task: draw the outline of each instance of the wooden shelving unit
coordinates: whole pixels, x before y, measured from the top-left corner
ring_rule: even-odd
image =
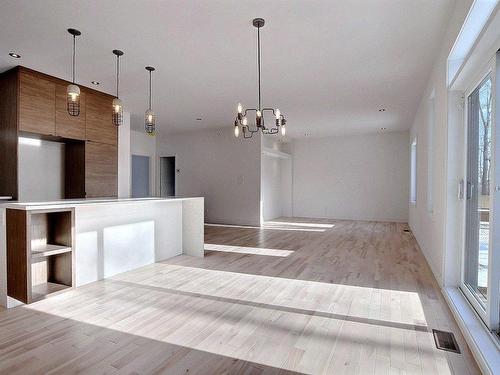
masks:
[[[7,221],[7,272],[8,278],[7,283],[8,295],[25,303],[31,303],[74,287],[74,209],[44,210],[31,210],[7,209],[6,215]]]
[[[31,257],[32,259],[36,259],[45,257],[64,253],[73,251],[71,247],[61,245],[47,244],[45,247],[33,250],[32,248],[32,253]]]

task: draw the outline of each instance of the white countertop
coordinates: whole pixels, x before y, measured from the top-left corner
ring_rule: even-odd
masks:
[[[38,210],[49,209],[72,208],[79,206],[93,205],[130,204],[164,202],[172,202],[195,199],[203,199],[203,197],[172,197],[168,198],[152,197],[148,197],[146,198],[110,198],[76,199],[65,199],[52,201],[34,202],[10,202],[0,203],[0,207],[7,208],[25,210]]]

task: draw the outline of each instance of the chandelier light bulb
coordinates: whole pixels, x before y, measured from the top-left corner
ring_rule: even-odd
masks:
[[[113,105],[114,113],[117,114],[122,110],[122,101],[120,99],[116,98],[113,101]]]
[[[242,125],[245,126],[247,126],[248,122],[247,118],[245,116],[242,121]]]
[[[259,109],[256,113],[256,116],[260,118],[262,115],[261,111]]]
[[[237,125],[235,125],[234,130],[234,134],[237,139],[239,137],[240,129],[239,131],[239,126]]]
[[[240,103],[238,103],[237,110],[239,114],[241,114],[243,110],[242,104]]]
[[[281,127],[281,135],[284,136],[286,135],[286,126],[284,125],[282,126]]]
[[[275,113],[276,119],[279,119],[281,115],[281,113],[279,109],[276,109]]]

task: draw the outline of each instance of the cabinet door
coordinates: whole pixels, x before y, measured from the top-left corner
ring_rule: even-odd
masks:
[[[30,72],[20,71],[19,121],[19,130],[34,133],[45,135],[55,135],[55,83]]]
[[[96,197],[116,197],[118,188],[118,153],[117,146],[89,141],[87,141],[85,148],[85,189],[87,198]]]
[[[80,116],[70,116],[67,110],[67,86],[62,84],[56,84],[56,99],[55,113],[56,135],[65,138],[81,140],[85,140],[85,111],[86,107],[85,103],[86,95],[82,89],[80,96]]]
[[[112,102],[113,98],[111,96],[97,93],[88,93],[86,99],[86,139],[91,141],[96,142],[114,145],[117,145],[117,127],[112,122]]]

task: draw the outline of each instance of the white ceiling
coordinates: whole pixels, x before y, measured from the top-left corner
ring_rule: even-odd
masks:
[[[71,39],[66,30],[70,26],[83,31],[78,41],[78,83],[89,86],[92,79],[101,82],[99,89],[113,94],[115,65],[112,49],[122,49],[125,53],[122,59],[121,94],[126,109],[132,113],[132,126],[142,130],[143,114],[147,106],[148,77],[144,67],[151,64],[158,69],[154,74],[154,104],[159,132],[175,132],[227,125],[231,132],[237,101],[254,108],[257,99],[256,34],[250,20],[256,17],[266,18],[266,26],[262,29],[263,101],[264,106],[278,107],[288,117],[288,133],[293,137],[370,132],[386,127],[387,131],[409,129],[455,2],[451,0],[265,0],[256,1],[204,0],[148,1],[116,0],[2,0],[0,6],[0,72],[18,64],[69,80],[71,72]],[[13,50],[23,57],[17,61],[7,55]],[[387,108],[386,112],[378,112],[381,107]]]

